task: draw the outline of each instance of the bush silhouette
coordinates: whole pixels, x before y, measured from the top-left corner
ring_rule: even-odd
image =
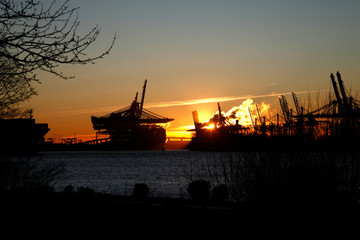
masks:
[[[70,184],[65,187],[63,192],[66,194],[73,194],[74,192],[74,187]]]
[[[80,197],[85,198],[90,198],[95,196],[95,191],[92,189],[88,187],[79,187],[78,189],[78,193]]]
[[[193,200],[200,201],[205,201],[209,199],[210,193],[210,183],[209,181],[201,180],[195,180],[190,183],[187,190]]]
[[[133,198],[140,200],[146,199],[148,196],[149,191],[149,187],[144,183],[138,183],[134,185],[133,194]]]
[[[212,200],[219,202],[223,202],[227,200],[229,195],[228,188],[225,184],[221,184],[215,187],[214,188],[212,192]]]

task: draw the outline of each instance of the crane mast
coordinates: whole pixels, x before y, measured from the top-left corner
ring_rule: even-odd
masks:
[[[333,73],[332,72],[330,76],[334,91],[336,99],[337,99],[337,102],[339,107],[339,111],[342,112],[343,112],[343,102],[340,96],[336,81],[335,80]]]
[[[302,115],[302,113],[303,115],[302,110],[299,104],[298,99],[295,93],[293,91],[292,94],[294,102],[296,109],[298,115]]]
[[[143,109],[143,106],[145,97],[146,87],[147,81],[145,78],[144,87],[143,85],[143,90],[141,102],[139,113],[139,117],[141,117]]]
[[[341,94],[343,98],[343,102],[346,107],[347,104],[347,98],[345,90],[342,79],[341,80],[341,76],[339,72],[336,73],[340,88]]]
[[[259,119],[261,125],[265,125],[265,117],[262,117],[261,111],[259,106],[256,104],[256,107]]]
[[[253,117],[251,110],[250,106],[249,108],[248,106],[249,115],[253,126],[255,129],[255,125]]]
[[[279,99],[282,111],[283,112],[284,118],[287,123],[291,123],[292,121],[291,117],[291,113],[290,113],[288,104],[286,99],[282,94],[281,97]]]

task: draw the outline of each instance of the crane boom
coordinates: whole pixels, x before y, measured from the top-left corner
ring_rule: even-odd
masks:
[[[340,96],[336,81],[335,80],[334,75],[331,73],[330,77],[332,82],[333,87],[336,98],[339,105],[342,105],[342,100]]]
[[[139,113],[139,114],[140,119],[142,114],[144,101],[146,89],[147,80],[145,78],[144,87],[143,85],[143,90],[141,102]]]
[[[342,79],[341,80],[341,76],[339,72],[336,73],[340,88],[342,97],[343,97],[343,102],[345,106],[346,106],[348,102],[347,103],[347,98],[345,90]]]
[[[250,107],[248,107],[249,114],[253,127],[255,127],[255,125],[252,113]]]
[[[256,103],[256,107],[259,119],[261,125],[265,125],[265,121],[263,121],[264,118],[262,116],[261,111],[258,105]]]
[[[282,94],[281,97],[279,99],[282,111],[283,111],[284,118],[287,123],[288,123],[292,122],[291,117],[291,113],[290,113],[288,104],[286,99]]]
[[[337,84],[334,77],[333,73],[332,72],[330,76],[334,91],[337,101],[339,108],[339,112],[343,112],[343,102],[340,96],[339,89],[338,90]]]
[[[302,115],[302,110],[299,104],[298,99],[295,93],[293,91],[292,94],[294,102],[296,109],[298,115]]]

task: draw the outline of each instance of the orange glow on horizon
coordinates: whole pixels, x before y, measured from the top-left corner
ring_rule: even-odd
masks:
[[[193,136],[194,133],[193,132],[185,131],[167,131],[166,133],[166,137],[169,138],[187,138],[184,140],[190,140]]]
[[[51,141],[55,143],[60,143],[65,140],[66,142],[66,139],[71,139],[75,138],[77,142],[78,141],[84,142],[93,140],[98,139],[108,138],[110,136],[106,135],[98,135],[95,133],[91,134],[83,134],[67,136],[62,136],[54,134],[47,134],[45,138],[45,141]],[[184,126],[176,128],[172,128],[166,129],[166,137],[175,138],[187,138],[182,140],[190,140],[193,136],[194,133],[190,131],[186,131],[194,128],[193,124],[188,126]]]

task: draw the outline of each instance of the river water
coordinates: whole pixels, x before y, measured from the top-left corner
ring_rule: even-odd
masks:
[[[188,197],[187,188],[188,184],[193,180],[202,176],[195,174],[194,167],[198,168],[200,163],[214,153],[206,152],[197,152],[185,150],[174,150],[172,151],[59,151],[39,152],[35,158],[37,158],[49,163],[55,163],[62,162],[65,166],[65,173],[62,179],[53,184],[56,191],[63,191],[64,187],[70,184],[76,189],[80,187],[88,187],[97,192],[103,193],[123,195],[131,195],[135,183],[143,183],[147,184],[150,190],[149,195],[156,197]]]
[[[231,189],[232,199],[240,200],[259,195],[262,199],[270,191],[269,197],[273,196],[271,191],[280,191],[288,189],[315,189],[314,194],[318,194],[316,189],[328,189],[328,185],[335,186],[336,194],[340,194],[357,192],[360,168],[359,162],[360,156],[359,152],[225,152],[208,152],[181,150],[170,150],[166,151],[56,151],[40,152],[32,158],[51,165],[59,163],[63,164],[65,168],[65,173],[60,180],[52,184],[56,191],[63,191],[65,187],[71,184],[76,190],[80,187],[88,187],[99,193],[104,193],[131,196],[135,183],[145,183],[149,188],[149,196],[156,197],[189,198],[187,187],[192,180],[202,179],[210,181],[213,187],[225,182],[225,177]]]

